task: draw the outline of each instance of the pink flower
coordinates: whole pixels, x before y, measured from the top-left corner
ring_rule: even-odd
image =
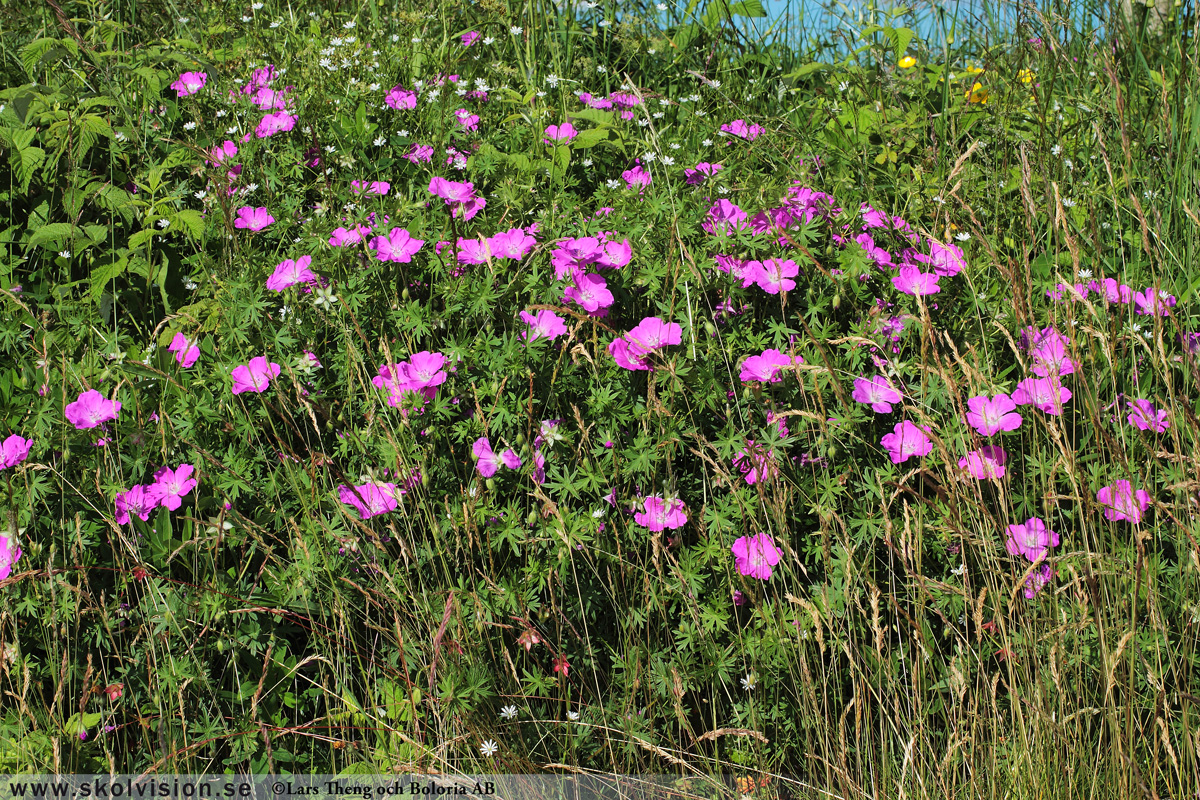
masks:
[[[618,366],[631,371],[648,371],[652,369],[645,361],[642,354],[638,348],[632,347],[624,337],[618,337],[611,342],[608,349]]]
[[[900,291],[906,294],[918,296],[937,293],[941,290],[938,284],[939,277],[937,274],[921,273],[916,267],[907,265],[901,267],[898,276],[892,278],[893,285]]]
[[[697,185],[702,183],[709,177],[713,176],[724,167],[720,164],[714,164],[706,162],[701,162],[696,165],[694,169],[690,168],[685,169],[685,182],[689,185]]]
[[[1047,563],[1042,565],[1031,574],[1026,580],[1024,592],[1026,599],[1032,600],[1040,591],[1052,581],[1055,576],[1055,571],[1051,565]]]
[[[192,367],[200,355],[199,347],[189,340],[182,333],[176,333],[173,338],[168,348],[168,351],[176,354],[175,357],[178,363],[185,369]]]
[[[470,131],[477,130],[480,116],[470,113],[469,109],[461,108],[454,112],[458,124],[464,129]]]
[[[521,460],[511,448],[507,449],[499,456],[494,453],[487,437],[481,437],[473,443],[472,452],[478,458],[476,468],[483,477],[489,478],[495,474],[501,465],[505,466],[512,470],[521,467]]]
[[[929,430],[929,426],[919,426],[905,419],[894,426],[893,432],[882,437],[881,442],[882,446],[888,450],[892,463],[901,463],[914,456],[923,456],[932,451],[932,442],[926,434]]]
[[[959,467],[967,470],[976,480],[995,479],[1002,478],[1005,474],[1005,464],[1007,460],[1007,453],[1000,446],[986,445],[975,451],[971,451],[958,462]]]
[[[1060,417],[1062,413],[1062,406],[1071,399],[1072,394],[1068,388],[1062,386],[1057,376],[1036,379],[1030,378],[1019,381],[1017,388],[1012,394],[1012,400],[1018,405],[1032,405],[1047,414]]]
[[[560,242],[551,255],[551,263],[554,268],[556,280],[564,280],[567,276],[581,272],[586,266],[599,260],[604,252],[600,240],[595,237],[568,238]]]
[[[551,311],[542,309],[536,312],[536,315],[524,311],[520,312],[520,318],[529,326],[529,330],[522,332],[521,338],[528,342],[532,342],[539,338],[545,338],[552,341],[558,336],[566,333],[567,329],[563,320],[557,315]]]
[[[783,379],[779,374],[782,368],[791,366],[795,363],[802,363],[802,359],[796,356],[795,360],[790,356],[776,349],[766,349],[760,355],[747,357],[742,363],[739,376],[739,380],[743,382],[764,381],[774,383],[779,382]]]
[[[877,413],[888,413],[892,411],[892,404],[901,402],[904,396],[892,387],[889,381],[883,376],[877,375],[869,380],[862,378],[856,378],[854,382],[854,390],[851,396],[855,401],[866,404],[870,404],[873,411]]]
[[[131,520],[131,514],[137,516],[143,521],[148,521],[149,516],[155,508],[159,505],[161,497],[156,486],[144,486],[138,485],[125,492],[118,493],[115,498],[115,519],[118,524],[128,524]]]
[[[231,158],[238,153],[238,149],[235,143],[229,140],[225,140],[222,145],[215,146],[209,151],[210,159],[213,164],[220,164],[227,159]]]
[[[406,229],[398,227],[393,227],[387,237],[377,235],[372,241],[370,246],[375,251],[377,260],[388,262],[410,263],[414,254],[420,250],[426,240],[414,239]]]
[[[491,256],[487,239],[468,239],[458,238],[457,243],[457,259],[461,264],[486,264]]]
[[[1142,489],[1134,491],[1130,482],[1122,479],[1100,489],[1096,495],[1097,501],[1105,507],[1104,516],[1111,521],[1119,521],[1126,520],[1134,524],[1139,524],[1145,512],[1149,508],[1150,495]]]
[[[355,486],[339,485],[339,501],[356,509],[363,520],[395,510],[398,506],[397,494],[403,494],[405,490],[399,489],[392,483],[368,483]]]
[[[191,95],[196,93],[206,85],[207,79],[207,73],[187,72],[183,72],[178,78],[169,88],[176,90],[179,98]]]
[[[737,569],[743,576],[764,580],[769,580],[773,572],[772,568],[779,563],[783,552],[775,545],[773,538],[769,534],[761,533],[756,535],[739,537],[730,548],[734,556]]]
[[[762,480],[766,480],[779,474],[774,452],[753,440],[748,440],[746,446],[734,456],[733,463],[742,473],[746,484],[753,485]]]
[[[268,87],[262,87],[256,91],[252,97],[252,103],[261,110],[288,110],[290,106],[290,99],[286,93],[278,91]]]
[[[190,464],[182,464],[173,471],[165,467],[161,468],[155,475],[156,494],[160,497],[161,506],[174,511],[180,507],[182,498],[198,485],[196,480],[190,477],[193,473],[194,467]]]
[[[859,234],[855,237],[855,241],[861,246],[866,256],[878,267],[882,268],[895,266],[894,264],[891,253],[885,249],[877,246],[873,238],[870,234],[864,232]]]
[[[403,157],[415,165],[419,162],[431,163],[433,151],[433,147],[428,145],[422,145],[414,143],[410,147],[408,151]]]
[[[644,513],[640,512],[635,515],[635,522],[653,532],[659,532],[667,528],[676,529],[683,526],[687,521],[682,500],[676,498],[669,501],[663,498],[655,496],[651,496],[644,499]]]
[[[247,391],[260,393],[268,387],[271,379],[279,375],[281,369],[279,365],[268,361],[266,357],[260,356],[251,359],[248,365],[240,365],[234,368],[231,372],[233,380],[232,393],[236,395]]]
[[[628,264],[632,258],[632,248],[628,238],[620,242],[604,240],[601,244],[601,254],[595,261],[596,266],[605,268],[618,269]]]
[[[549,144],[563,144],[571,141],[577,136],[577,132],[569,121],[559,125],[551,125],[545,128],[545,137],[542,143]]]
[[[576,286],[567,286],[564,292],[564,300],[577,303],[590,313],[611,306],[614,300],[613,296],[607,288],[606,282],[598,275],[588,273],[576,276]]]
[[[357,180],[352,180],[351,185],[352,191],[356,194],[360,194],[365,193],[369,195],[387,195],[390,190],[390,183],[382,181],[377,181],[369,182]]]
[[[723,198],[709,208],[705,221],[701,225],[702,229],[713,236],[727,236],[739,231],[747,230],[749,227],[747,214],[737,205]]]
[[[943,277],[953,277],[966,267],[964,256],[960,248],[951,244],[942,244],[933,240],[929,240],[930,250],[927,263],[932,265],[936,274]]]
[[[774,295],[794,289],[797,284],[789,278],[797,276],[799,272],[798,266],[793,260],[767,259],[762,261],[755,275],[755,281],[762,290],[769,294]]]
[[[353,245],[361,242],[366,234],[370,233],[372,229],[368,226],[364,225],[359,225],[352,229],[347,229],[340,226],[333,231],[328,241],[329,245],[333,247],[341,247]]]
[[[1176,305],[1176,298],[1165,291],[1161,291],[1153,287],[1148,287],[1143,292],[1138,292],[1133,295],[1133,302],[1135,306],[1135,313],[1143,315],[1169,316],[1169,308]]]
[[[0,444],[0,470],[14,467],[27,459],[32,442],[16,434],[12,434]]]
[[[625,337],[630,344],[639,348],[644,352],[657,350],[667,346],[681,344],[682,338],[682,330],[680,325],[676,323],[668,323],[657,317],[646,317],[634,328],[629,331]]]
[[[1069,341],[1066,337],[1051,329],[1042,336],[1039,342],[1031,351],[1033,362],[1031,369],[1035,375],[1043,377],[1061,376],[1071,374],[1075,371],[1075,364],[1068,355],[1067,348]]]
[[[257,138],[266,138],[280,132],[286,132],[292,130],[299,117],[284,110],[268,114],[262,117],[256,129],[255,134]]]
[[[279,263],[270,277],[266,280],[266,288],[271,291],[280,292],[289,287],[304,283],[317,283],[317,277],[309,267],[311,263],[311,256],[303,255],[298,260],[287,259]]]
[[[121,406],[120,401],[108,400],[97,390],[89,390],[80,394],[75,402],[67,405],[64,410],[66,418],[78,429],[89,429],[94,428],[105,422],[117,419]]]
[[[463,47],[468,47],[475,43],[480,37],[480,33],[476,31],[472,31],[461,35],[460,40]]]
[[[253,232],[259,231],[274,223],[275,219],[268,213],[265,207],[254,208],[249,206],[238,208],[234,227],[240,229],[247,229]]]
[[[973,397],[968,400],[969,411],[966,415],[966,421],[976,429],[980,435],[991,436],[1002,431],[1015,431],[1021,426],[1023,419],[1019,413],[1015,413],[1016,404],[1007,394],[1001,393],[990,399],[985,395]]]
[[[469,221],[486,205],[486,201],[481,198],[476,197],[472,182],[454,182],[436,176],[430,181],[429,192],[441,198],[452,207],[452,216],[457,217],[462,214],[465,221]]]
[[[385,104],[389,107],[396,110],[415,109],[417,104],[417,95],[414,91],[405,90],[402,86],[398,85],[390,90],[385,97]]]
[[[7,527],[0,532],[0,580],[7,579],[11,574],[13,568],[23,553]]]
[[[527,234],[522,228],[512,228],[508,231],[496,233],[487,240],[493,258],[506,258],[517,261],[522,260],[532,249],[537,243],[537,239]]]
[[[1032,516],[1024,524],[1011,524],[1007,526],[1008,538],[1005,543],[1007,551],[1012,555],[1023,557],[1034,563],[1047,555],[1050,547],[1059,546],[1060,539],[1057,533],[1049,529],[1043,520]]]
[[[749,125],[742,119],[738,119],[719,127],[720,132],[730,134],[747,140],[752,141],[765,131],[763,128],[756,124]]]
[[[652,183],[652,176],[639,164],[628,170],[622,172],[622,177],[625,181],[628,189],[640,188],[642,191]]]
[[[1127,402],[1127,406],[1133,409],[1127,418],[1128,423],[1143,431],[1151,431],[1157,433],[1165,432],[1169,427],[1169,413],[1164,409],[1156,409],[1148,400],[1136,399]]]

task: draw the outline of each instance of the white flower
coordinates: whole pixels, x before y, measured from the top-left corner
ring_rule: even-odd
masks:
[[[845,81],[841,81],[837,88],[839,92],[844,92],[849,88],[849,84]]]
[[[498,747],[494,741],[490,740],[485,740],[480,747],[480,753],[485,757],[491,757],[498,751]]]
[[[170,221],[166,218],[158,220],[157,225],[160,229],[165,229],[170,225]]]
[[[241,17],[241,21],[245,22],[249,22],[252,21],[253,17],[248,15],[245,15]]]
[[[521,35],[523,32],[523,28],[519,26],[513,26],[509,28],[512,35]]]
[[[251,8],[254,10],[259,10],[263,8],[264,4],[261,2],[256,2],[252,4]]]
[[[221,118],[227,115],[227,110],[223,109],[219,109],[215,115],[217,118]]]
[[[708,147],[713,145],[713,140],[709,139],[706,139],[702,141],[702,146]]]
[[[230,134],[231,135],[236,133],[237,131],[237,127],[236,125],[234,126],[229,127],[231,128],[226,129],[226,134]]]
[[[757,684],[758,680],[756,676],[753,672],[749,672],[745,677],[741,679],[741,683],[747,691],[752,691]]]
[[[657,10],[662,11],[666,11],[668,7],[665,3],[657,3],[656,6]]]
[[[1056,144],[1051,148],[1051,154],[1054,156],[1058,156],[1061,151],[1060,145]]]
[[[1077,272],[1080,278],[1091,278],[1093,273],[1090,269],[1081,269]]]
[[[677,143],[672,143],[668,146],[673,150],[677,150],[681,149],[681,145]]]
[[[506,720],[515,719],[518,715],[518,710],[515,705],[506,705],[501,710],[501,717]]]
[[[190,291],[194,291],[199,286],[193,281],[189,279],[185,282],[185,288]]]
[[[407,129],[401,129],[396,132],[396,136],[405,137],[405,138],[409,137],[410,133]]]
[[[423,40],[419,37],[415,36],[411,39],[411,44],[420,44]]]
[[[605,513],[605,511],[602,507],[592,512],[592,517],[595,519],[599,519],[603,517]]]
[[[582,161],[583,167],[591,167],[593,164],[593,160],[590,158],[586,158]]]
[[[257,183],[251,183],[245,187],[243,191],[246,193],[252,193],[259,188]]]
[[[615,179],[610,179],[606,181],[607,188],[617,190],[620,186],[620,181]]]
[[[386,138],[382,136],[375,138],[373,144],[376,146],[383,146],[386,142]]]
[[[273,29],[280,27],[281,23],[281,21],[277,20],[275,21],[274,21],[270,24],[270,28]]]
[[[184,129],[190,131],[196,129],[197,125],[194,121],[190,121],[184,124]]]
[[[608,71],[606,66],[602,65],[598,65],[596,69],[598,74],[604,74]]]
[[[536,92],[536,96],[540,98],[545,97],[547,92],[540,90]]]
[[[656,154],[653,152],[648,152],[643,155],[643,159],[648,163],[652,162],[656,160]]]
[[[391,35],[391,41],[394,43],[398,42],[400,37],[396,34]]]
[[[611,25],[611,22],[608,20],[602,20],[597,24],[601,27],[607,27]]]
[[[286,305],[282,305],[279,310],[278,315],[281,320],[283,319],[291,313],[290,307]]]
[[[545,80],[546,84],[552,88],[556,88],[558,86],[560,79],[556,74],[551,73],[547,76]]]
[[[960,232],[955,235],[956,240],[961,241],[966,241],[970,239],[971,235],[964,231],[965,232]]]
[[[495,38],[490,36],[483,39],[483,45],[490,45],[495,42]]]
[[[708,85],[714,89],[719,89],[722,85],[719,80],[711,80]]]
[[[181,24],[186,24],[190,22],[190,18],[186,17],[182,17],[177,21]]]
[[[356,22],[353,18],[344,23],[342,27],[347,30],[352,29],[356,27]]]
[[[71,256],[71,251],[67,250],[59,251],[59,256],[65,259],[69,259]]]
[[[331,306],[339,300],[334,292],[332,287],[318,287],[313,290],[313,302],[314,306]]]
[[[207,196],[206,190],[200,190],[194,193],[195,198],[202,200]]]
[[[664,165],[669,166],[673,165],[675,163],[675,159],[670,156],[662,156],[661,161]]]
[[[1075,206],[1076,202],[1069,198],[1064,198],[1062,201],[1064,208],[1071,208]]]
[[[569,711],[567,714],[567,720],[574,722],[579,720],[580,716],[578,712],[573,711]]]
[[[379,83],[371,83],[368,87],[369,91],[376,91],[382,87]]]
[[[965,564],[960,564],[959,566],[951,570],[952,574],[959,576],[963,576],[965,569]]]

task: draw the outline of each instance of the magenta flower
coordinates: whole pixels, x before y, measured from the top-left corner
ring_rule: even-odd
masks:
[[[436,394],[437,387],[444,383],[447,377],[446,373],[443,369],[447,358],[444,354],[424,351],[412,355],[408,361],[379,367],[378,376],[371,380],[376,387],[387,390],[389,394],[388,401],[389,406],[400,407],[406,393],[413,393],[422,397],[423,402],[431,401]]]
[[[991,436],[1002,431],[1015,431],[1021,426],[1023,419],[1019,413],[1015,413],[1016,404],[1007,394],[1001,393],[990,399],[985,395],[973,397],[968,400],[969,411],[966,415],[966,421],[976,429],[980,435]]]
[[[1148,400],[1136,399],[1127,402],[1127,406],[1133,409],[1127,418],[1128,423],[1143,431],[1151,431],[1157,433],[1165,432],[1170,426],[1168,412],[1164,409],[1156,409]]]
[[[743,382],[763,381],[773,383],[782,381],[782,377],[779,373],[785,367],[791,366],[795,363],[802,363],[802,359],[798,357],[794,358],[776,349],[766,349],[760,355],[747,357],[742,363],[739,376],[739,380]]]
[[[522,332],[521,338],[529,343],[539,338],[544,338],[551,341],[560,335],[567,333],[567,329],[563,320],[553,312],[544,309],[537,311],[535,315],[525,311],[520,312],[520,319],[529,326],[529,330]]]
[[[480,37],[480,33],[476,31],[470,31],[472,32],[465,33],[460,37],[460,41],[463,47],[468,47],[475,43]]]
[[[746,446],[734,456],[733,463],[742,473],[746,484],[753,485],[760,481],[769,479],[778,475],[778,467],[774,452],[768,448],[752,440],[748,440]]]
[[[696,165],[694,169],[690,168],[685,169],[685,182],[689,185],[697,185],[703,183],[708,177],[712,177],[724,167],[720,164],[714,164],[707,162],[701,162]]]
[[[1026,599],[1032,600],[1045,586],[1049,585],[1055,576],[1055,571],[1049,563],[1043,564],[1032,573],[1026,580],[1024,592]]]
[[[486,263],[490,258],[489,240],[485,239],[468,239],[458,238],[457,243],[457,259],[460,263],[477,265]]]
[[[1062,413],[1062,406],[1071,399],[1072,394],[1068,388],[1062,386],[1057,376],[1036,379],[1030,378],[1019,381],[1017,388],[1012,394],[1012,400],[1018,405],[1032,405],[1047,414],[1060,417]]]
[[[735,558],[736,566],[741,575],[762,580],[769,580],[773,572],[772,568],[779,563],[783,552],[775,545],[773,538],[769,534],[761,533],[756,535],[739,537],[730,548]]]
[[[1177,304],[1176,298],[1163,290],[1159,290],[1154,287],[1148,287],[1144,291],[1135,293],[1132,298],[1135,306],[1135,313],[1143,315],[1169,316],[1169,309]]]
[[[595,237],[568,238],[560,242],[551,254],[551,263],[554,268],[556,280],[563,280],[569,275],[581,273],[586,266],[598,261],[604,252],[603,248],[599,239]]]
[[[932,294],[940,292],[940,288],[938,285],[939,275],[930,273],[922,273],[915,266],[905,265],[900,268],[898,276],[892,278],[893,285],[900,291],[906,294],[917,296]]]
[[[138,485],[125,492],[118,493],[115,498],[115,519],[118,524],[128,524],[131,520],[131,515],[135,515],[143,521],[148,521],[149,516],[155,508],[159,505],[161,498],[159,491],[155,485],[145,486]]]
[[[436,176],[431,179],[428,190],[433,194],[441,198],[452,207],[452,217],[458,217],[461,213],[465,221],[469,221],[486,205],[486,201],[476,196],[474,191],[473,184],[469,182],[455,182]]]
[[[511,260],[520,261],[530,252],[537,243],[536,238],[527,234],[522,228],[512,228],[508,231],[496,233],[487,240],[493,258],[507,258]]]
[[[182,98],[196,93],[206,85],[207,79],[207,73],[189,72],[184,72],[168,87],[177,91],[177,97]]]
[[[892,463],[901,463],[914,456],[923,456],[932,451],[932,442],[926,434],[929,430],[929,426],[919,426],[907,420],[894,425],[893,432],[882,437],[881,442],[882,446],[888,450]]]
[[[1000,446],[986,445],[977,450],[968,452],[966,456],[958,461],[959,467],[966,469],[976,480],[995,479],[1002,478],[1005,474],[1005,464],[1007,460],[1007,453]]]
[[[1139,489],[1135,491],[1129,481],[1122,479],[1100,489],[1096,495],[1096,500],[1105,507],[1104,516],[1111,521],[1119,521],[1126,520],[1134,524],[1139,524],[1145,512],[1149,508],[1150,496],[1146,491]]]
[[[261,119],[256,129],[255,134],[257,138],[266,138],[278,133],[292,130],[299,117],[284,110],[264,115]]]
[[[238,149],[235,143],[229,140],[225,140],[222,145],[214,146],[209,152],[211,162],[218,165],[227,159],[231,158],[238,153]]]
[[[121,403],[114,400],[107,400],[98,390],[89,390],[80,394],[75,402],[68,404],[64,409],[66,418],[78,429],[89,429],[94,428],[105,422],[116,419],[121,409]]]
[[[339,485],[339,500],[344,504],[352,506],[358,511],[361,520],[365,520],[375,516],[395,510],[398,506],[397,495],[405,493],[403,489],[398,489],[394,483],[368,483],[355,486]]]
[[[762,290],[774,296],[782,291],[790,291],[795,288],[796,284],[791,278],[797,276],[799,272],[799,267],[793,260],[771,259],[762,260],[755,276],[756,282]]]
[[[598,267],[618,269],[628,264],[632,258],[632,248],[628,238],[620,242],[604,240],[601,244],[601,254],[594,263]]]
[[[234,227],[240,229],[247,229],[253,232],[259,231],[274,223],[275,219],[268,213],[265,207],[254,208],[249,206],[238,208]]]
[[[621,336],[611,341],[608,349],[618,366],[631,371],[648,371],[652,368],[646,363],[642,354],[638,348],[632,347],[626,339]]]
[[[165,467],[157,471],[154,477],[156,489],[155,493],[159,496],[161,505],[170,510],[175,510],[180,507],[182,498],[198,485],[196,480],[191,477],[195,468],[190,464],[182,464],[173,471]]]
[[[232,393],[236,395],[247,391],[261,393],[268,387],[271,379],[279,376],[281,368],[278,364],[271,362],[264,356],[252,358],[247,365],[240,365],[234,368],[231,372],[233,380]]]
[[[1059,534],[1049,529],[1043,519],[1032,517],[1022,524],[1011,524],[1007,526],[1008,536],[1006,543],[1006,549],[1011,555],[1023,557],[1034,563],[1047,555],[1050,547],[1058,546],[1060,542]]]
[[[333,247],[342,247],[357,244],[363,240],[364,236],[370,233],[372,229],[368,226],[364,225],[359,225],[352,229],[347,229],[340,226],[333,231],[328,241],[329,245]]]
[[[622,172],[622,178],[624,179],[629,190],[636,188],[643,190],[652,183],[652,176],[639,164],[628,170]]]
[[[389,194],[390,189],[390,183],[383,181],[373,181],[371,182],[356,180],[351,181],[351,187],[354,194],[380,195],[380,196]]]
[[[377,260],[388,262],[410,263],[414,254],[420,250],[426,240],[414,239],[406,229],[398,227],[393,227],[387,237],[377,236],[372,240],[370,247],[375,251]]]
[[[266,280],[266,288],[271,291],[280,292],[289,287],[299,284],[316,283],[318,277],[310,270],[311,256],[305,255],[296,260],[287,259],[279,263],[270,277]]]
[[[901,402],[904,396],[892,387],[888,379],[881,375],[876,375],[869,380],[862,378],[856,378],[854,382],[854,389],[851,396],[857,402],[871,405],[872,410],[878,413],[888,413],[892,411],[892,404]]]
[[[189,340],[182,333],[176,333],[173,338],[168,348],[168,351],[176,354],[175,358],[182,368],[187,369],[193,366],[200,354],[200,349],[194,342]]]
[[[865,254],[877,267],[884,268],[889,268],[894,266],[894,264],[891,253],[887,250],[876,245],[874,239],[870,234],[864,232],[859,234],[855,237],[855,241],[861,246]]]
[[[269,87],[262,87],[255,92],[252,97],[252,103],[261,110],[289,110],[292,101],[286,92],[277,91]]]
[[[522,462],[519,457],[511,448],[507,449],[500,455],[494,453],[487,437],[481,437],[473,443],[472,450],[477,459],[476,468],[484,478],[489,478],[495,474],[501,465],[514,469],[519,468]]]
[[[545,137],[542,143],[549,144],[564,144],[569,142],[577,136],[577,132],[569,121],[559,125],[551,125],[545,128]]]
[[[26,460],[33,441],[24,438],[16,434],[12,434],[0,444],[0,469],[8,469],[16,466]]]
[[[930,250],[927,263],[931,264],[936,274],[943,277],[953,277],[966,267],[964,256],[960,248],[951,244],[942,244],[933,240],[929,240]]]
[[[6,528],[0,532],[0,580],[7,579],[11,574],[13,568],[22,555],[22,551],[18,545],[14,536],[10,535],[9,529]]]
[[[431,163],[433,152],[433,147],[428,145],[422,145],[414,143],[410,147],[408,151],[403,157],[415,165],[420,162]]]
[[[715,236],[728,236],[738,231],[749,229],[748,216],[738,205],[722,198],[709,208],[705,221],[700,225],[704,231]]]
[[[461,108],[454,112],[458,123],[464,130],[473,131],[477,130],[480,116],[470,113],[469,109]]]
[[[1042,377],[1065,376],[1074,372],[1076,366],[1069,356],[1068,351],[1069,340],[1064,336],[1050,328],[1041,338],[1039,342],[1030,351],[1033,362],[1031,369],[1035,375]]]
[[[683,526],[687,521],[683,501],[677,498],[668,501],[658,496],[651,496],[644,499],[644,512],[635,513],[635,522],[653,532],[660,532],[667,528],[676,529]]]
[[[417,104],[417,95],[414,91],[405,90],[402,86],[398,85],[390,90],[385,97],[385,104],[389,107],[396,110],[415,109]]]
[[[591,314],[603,308],[607,308],[612,305],[614,299],[603,278],[594,274],[589,273],[576,276],[576,285],[566,287],[564,291],[564,300],[577,303]]]
[[[682,330],[680,325],[676,323],[668,323],[657,317],[646,317],[636,326],[627,333],[625,337],[630,344],[639,348],[644,352],[657,350],[667,346],[681,344],[682,338]]]
[[[752,141],[764,132],[764,128],[756,124],[749,125],[742,119],[738,119],[719,127],[720,132],[730,134],[747,140]]]

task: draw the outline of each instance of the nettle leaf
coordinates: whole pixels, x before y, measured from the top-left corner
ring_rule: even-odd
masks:
[[[27,243],[27,247],[40,246],[53,250],[61,250],[65,241],[70,238],[74,230],[74,226],[69,223],[49,223],[41,227],[32,235]]]
[[[203,233],[205,225],[205,220],[202,214],[198,210],[192,209],[184,209],[169,217],[172,229],[179,225],[183,226],[190,237],[194,239],[199,239]]]
[[[571,143],[571,147],[576,150],[587,149],[593,147],[603,141],[607,140],[609,136],[609,130],[604,128],[593,128],[579,133]]]

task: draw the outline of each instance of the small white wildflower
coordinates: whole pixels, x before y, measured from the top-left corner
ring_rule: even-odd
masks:
[[[114,138],[121,142],[125,142],[129,140],[124,133],[120,131],[115,131]]]
[[[490,37],[485,37],[482,41],[485,46],[493,44],[495,41],[494,37],[488,36]]]
[[[681,145],[678,143],[672,143],[668,146],[673,150],[677,150],[681,149]]]
[[[960,564],[959,566],[951,570],[952,574],[958,576],[962,576],[965,571],[965,564]]]
[[[702,146],[709,147],[713,145],[713,140],[709,139],[706,139],[701,142]]]
[[[700,117],[705,117],[709,114],[706,114],[708,113],[701,110],[696,110],[694,113],[695,116]]]
[[[657,10],[662,11],[666,11],[668,7],[665,3],[657,3],[656,6]]]
[[[185,288],[190,291],[194,291],[199,286],[193,281],[189,279],[185,282]]]
[[[580,713],[573,711],[569,711],[567,714],[567,720],[574,722],[580,720]]]
[[[480,747],[480,753],[485,757],[491,757],[498,751],[498,747],[493,740],[485,740]]]
[[[67,250],[63,250],[58,253],[59,256],[65,259],[69,259],[71,256],[71,251]]]
[[[1072,208],[1076,206],[1076,202],[1070,198],[1064,198],[1062,201],[1063,206],[1066,208]]]
[[[396,136],[405,137],[405,138],[409,137],[410,133],[407,129],[401,129],[396,132]]]
[[[518,715],[518,708],[514,705],[507,705],[502,708],[500,714],[503,719],[508,720],[515,719]]]
[[[254,2],[251,7],[254,10],[261,10],[265,5],[261,2]]]
[[[313,290],[313,304],[318,307],[323,306],[331,306],[339,300],[332,287],[318,287]]]
[[[970,239],[971,235],[964,231],[956,234],[955,236],[956,240],[961,241],[966,241]]]
[[[620,181],[615,179],[610,179],[605,182],[608,189],[618,189],[620,186]]]
[[[373,92],[379,90],[382,86],[378,83],[371,83],[368,87],[369,91]]]
[[[595,519],[599,519],[603,517],[606,511],[602,508],[598,508],[592,512],[592,517]]]
[[[593,160],[590,158],[586,158],[582,161],[583,167],[591,167],[593,164]]]
[[[552,88],[556,88],[558,86],[560,79],[556,74],[551,73],[547,76],[545,80],[546,84]]]
[[[602,65],[598,65],[596,69],[597,73],[602,74],[606,74],[608,70],[606,66]]]
[[[194,198],[202,200],[207,196],[206,190],[200,190],[194,193]]]
[[[664,112],[658,111],[660,112],[655,112],[651,115],[655,119],[660,119],[664,117]]]
[[[391,38],[391,42],[396,43],[398,42],[400,38],[398,34],[394,34],[389,38]]]
[[[177,20],[181,24],[186,24],[190,22],[190,18],[186,17],[182,17]]]
[[[1053,156],[1058,156],[1061,151],[1061,145],[1055,144],[1050,151]]]
[[[336,151],[336,147],[332,145],[325,145],[324,149],[326,153],[332,153]]]
[[[238,130],[236,125],[230,127],[225,130],[226,134],[235,134]]]
[[[1080,278],[1091,278],[1093,274],[1090,269],[1081,269],[1077,272]]]
[[[1063,163],[1067,170],[1073,171],[1074,167],[1073,161],[1070,159],[1064,159]]]
[[[278,314],[279,318],[282,320],[291,313],[290,306],[284,305],[280,307]]]
[[[281,21],[277,20],[276,20],[271,23],[269,27],[272,29],[275,29],[281,26]]]
[[[190,131],[194,130],[197,126],[196,122],[190,121],[183,125],[184,129]]]
[[[248,15],[244,15],[240,18],[242,22],[249,22],[253,20],[253,17]]]
[[[215,115],[218,119],[226,116],[228,112],[224,109],[219,109]]]
[[[545,97],[547,93],[544,91],[540,90],[536,92],[536,96],[540,98]]]
[[[758,680],[756,675],[752,672],[751,672],[741,679],[741,684],[747,691],[751,691],[756,687]]]
[[[654,152],[646,152],[643,156],[643,158],[646,162],[651,163],[655,161],[657,156]]]
[[[675,163],[675,159],[670,156],[662,156],[661,161],[664,165],[669,166],[673,165]]]
[[[356,27],[356,22],[353,18],[343,24],[343,29],[349,30]]]
[[[245,187],[244,191],[247,193],[251,193],[255,191],[259,188],[257,183],[250,183]]]
[[[513,26],[509,28],[512,35],[521,35],[523,32],[523,28],[519,26]]]
[[[169,226],[170,222],[169,220],[164,218],[159,220],[156,224],[161,229],[165,229]]]
[[[611,25],[611,22],[608,20],[602,20],[597,24],[601,27],[607,27]]]
[[[411,39],[411,44],[420,44],[423,40],[419,37],[415,36]]]
[[[375,138],[373,144],[376,146],[383,146],[386,142],[386,138],[382,136]]]

